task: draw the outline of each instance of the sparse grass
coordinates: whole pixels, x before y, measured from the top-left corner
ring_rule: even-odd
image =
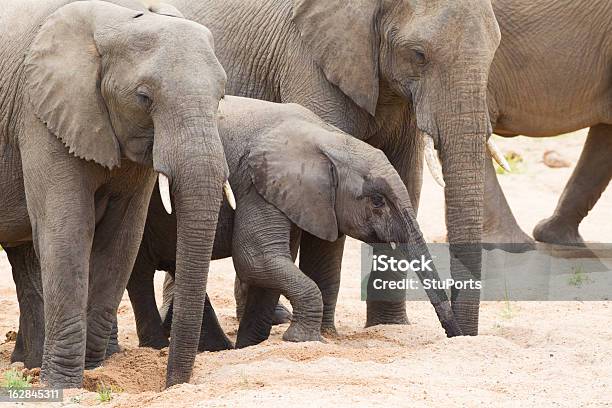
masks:
[[[511,303],[509,301],[505,301],[504,307],[501,314],[503,318],[508,319],[512,319],[513,317],[513,312],[511,307]]]
[[[240,372],[241,382],[241,386],[245,388],[248,388],[250,384],[247,376],[245,372],[243,371]]]
[[[113,394],[117,393],[122,392],[122,390],[116,387],[110,386],[106,386],[102,381],[102,383],[98,385],[97,394],[98,394],[97,398],[99,402],[103,403],[107,403],[111,401],[113,398]]]
[[[578,287],[582,287],[582,285],[591,282],[590,278],[588,276],[585,272],[583,266],[577,266],[572,268],[573,273],[570,276],[568,280],[568,284],[572,286]]]
[[[523,165],[524,159],[520,154],[516,152],[511,151],[504,154],[505,157],[509,164],[513,174],[516,173],[522,173],[524,170]],[[494,164],[496,172],[498,175],[509,174],[505,170],[494,161]]]
[[[506,319],[511,319],[513,316],[513,314],[510,301],[509,302],[509,297],[507,285],[507,282],[504,277],[504,298],[505,302],[504,307],[502,311],[502,317]]]
[[[3,376],[3,380],[1,384],[4,387],[12,389],[17,389],[30,388],[31,386],[32,376],[25,376],[19,371],[13,369],[9,371],[4,372]]]

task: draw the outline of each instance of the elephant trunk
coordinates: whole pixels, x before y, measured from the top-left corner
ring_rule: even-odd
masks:
[[[492,59],[486,55],[473,55],[457,60],[455,66],[445,71],[436,72],[428,81],[427,86],[416,88],[414,93],[418,128],[432,138],[436,145],[442,164],[442,174],[445,186],[446,214],[446,222],[451,254],[451,273],[453,279],[464,281],[480,281],[484,190],[485,174],[486,142],[492,131],[488,112],[487,93],[488,69],[484,69],[484,62]],[[464,334],[477,335],[480,291],[475,289],[453,290],[451,298],[453,310]]]
[[[218,216],[221,203],[223,186],[228,177],[228,172],[222,145],[219,137],[215,118],[202,119],[202,117],[192,115],[187,118],[183,117],[181,122],[175,121],[181,125],[178,136],[166,141],[171,146],[167,149],[154,147],[154,163],[157,171],[166,175],[172,197],[172,206],[177,218],[177,238],[175,290],[171,336],[166,385],[170,386],[189,381],[197,352],[205,300],[207,280]],[[176,130],[170,132],[176,136]],[[156,125],[156,140],[158,131]]]
[[[446,222],[451,254],[451,276],[456,281],[479,281],[481,272],[481,244],[483,225],[483,208],[485,175],[486,141],[491,132],[491,128],[486,101],[486,73],[475,73],[473,77],[459,83],[463,84],[456,91],[455,98],[451,98],[455,113],[440,119],[439,149],[445,183]],[[453,288],[451,294],[453,311],[461,326],[463,333],[467,335],[477,335],[480,295],[479,289],[466,289],[458,290]]]
[[[399,214],[400,222],[396,223],[392,226],[392,234],[400,244],[399,250],[403,259],[421,259],[421,257],[427,260],[433,260],[419,227],[410,199],[407,195],[400,206]],[[433,285],[432,282],[440,282],[440,278],[433,262],[426,267],[421,268],[416,273],[423,286],[428,297],[437,315],[440,322],[448,337],[454,337],[462,334],[459,324],[454,315],[451,309],[451,305],[444,289],[440,289],[440,285]]]

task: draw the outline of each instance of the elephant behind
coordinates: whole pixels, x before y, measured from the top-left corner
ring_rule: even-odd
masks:
[[[556,244],[580,244],[584,242],[578,231],[579,223],[595,204],[612,177],[612,37],[610,33],[612,17],[612,2],[605,0],[581,0],[562,2],[551,0],[530,1],[526,0],[494,0],[493,5],[502,33],[502,40],[493,62],[488,85],[488,96],[491,119],[495,132],[502,136],[512,137],[518,135],[537,137],[554,136],[590,127],[584,150],[552,216],[540,222],[535,228],[533,233],[535,240]],[[487,166],[487,191],[492,193],[486,202],[488,213],[496,217],[485,224],[491,227],[489,235],[495,237],[493,242],[533,242],[516,223],[497,180],[492,165]]]

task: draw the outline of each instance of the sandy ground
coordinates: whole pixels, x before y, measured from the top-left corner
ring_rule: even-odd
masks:
[[[503,302],[482,303],[479,337],[446,339],[429,304],[421,302],[408,303],[408,312],[412,325],[364,328],[365,304],[360,301],[359,242],[350,239],[345,252],[342,282],[337,312],[338,337],[328,338],[326,343],[289,344],[280,340],[286,325],[274,329],[268,341],[251,348],[198,355],[192,382],[162,392],[167,352],[138,348],[132,312],[126,295],[120,308],[120,342],[125,351],[107,362],[104,367],[86,373],[86,390],[68,390],[63,405],[98,405],[96,389],[101,382],[117,391],[108,405],[117,407],[156,406],[188,407],[193,406],[402,406],[423,407],[456,406],[510,407],[541,406],[549,407],[612,406],[612,302],[512,302],[509,306]],[[540,140],[521,138],[498,141],[503,150],[514,150],[525,158],[522,171],[499,178],[521,226],[529,233],[540,219],[550,215],[578,157],[585,138],[585,132],[572,135]],[[230,260],[214,262],[209,283],[209,292],[223,327],[234,339],[237,331],[232,294],[234,272]],[[446,235],[443,220],[443,191],[426,175],[419,216],[420,225],[429,241]],[[612,190],[608,190],[581,226],[582,237],[590,241],[611,242]],[[9,266],[4,254],[0,254],[0,334],[17,329],[18,309]],[[572,163],[572,168],[550,169],[542,163],[543,151],[553,148]],[[6,367],[14,342],[0,344],[0,368]],[[158,290],[163,279],[161,272],[156,279]]]

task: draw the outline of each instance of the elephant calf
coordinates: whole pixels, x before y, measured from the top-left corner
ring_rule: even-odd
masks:
[[[408,193],[401,179],[382,152],[324,123],[315,115],[299,105],[274,103],[228,96],[220,104],[219,129],[231,175],[230,180],[238,203],[235,213],[225,201],[220,212],[213,252],[213,260],[233,256],[235,269],[240,279],[250,285],[245,314],[240,324],[237,347],[255,344],[268,337],[272,315],[280,294],[288,298],[294,310],[293,320],[282,338],[289,341],[320,340],[324,303],[322,296],[330,282],[339,282],[339,277],[318,277],[316,281],[305,275],[294,263],[301,232],[305,231],[322,239],[335,241],[342,233],[369,243],[405,243],[410,256],[429,254],[416,221]],[[127,288],[134,308],[141,345],[163,347],[168,343],[154,299],[153,276],[156,269],[173,271],[176,253],[176,216],[166,214],[159,192],[155,190],[151,201],[142,244]],[[200,348],[211,350],[227,348],[229,342],[219,327],[212,307],[207,302]],[[444,328],[449,336],[460,334],[445,293],[432,291],[429,295]]]

